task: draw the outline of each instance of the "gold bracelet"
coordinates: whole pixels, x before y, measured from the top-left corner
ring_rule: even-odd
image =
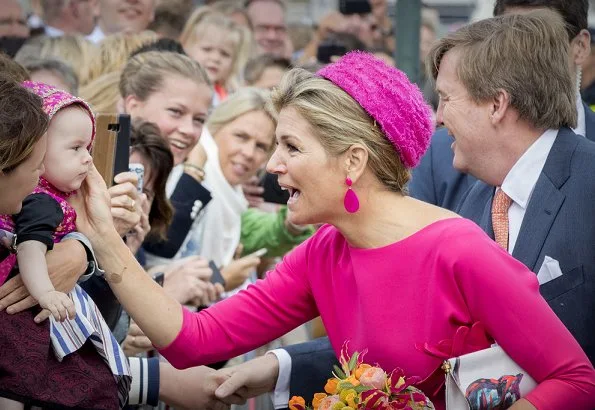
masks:
[[[197,179],[201,182],[203,181],[205,176],[205,172],[204,169],[194,164],[185,162],[183,166],[185,170],[191,170],[194,175],[196,175]]]

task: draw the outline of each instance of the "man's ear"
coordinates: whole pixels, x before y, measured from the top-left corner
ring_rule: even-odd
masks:
[[[500,89],[497,93],[493,98],[491,103],[491,107],[490,118],[493,124],[499,123],[505,116],[510,105],[510,96],[506,90]]]
[[[591,39],[589,31],[583,28],[579,33],[571,42],[570,46],[572,50],[570,50],[572,59],[575,66],[580,66],[585,64],[590,54],[591,48]]]
[[[361,144],[353,144],[347,151],[344,155],[345,165],[346,171],[353,182],[355,184],[364,172],[367,166],[369,155],[368,150]]]

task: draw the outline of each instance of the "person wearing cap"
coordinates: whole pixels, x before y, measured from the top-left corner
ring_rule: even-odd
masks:
[[[289,190],[293,224],[325,223],[314,236],[293,250],[262,280],[234,296],[196,314],[181,307],[147,277],[110,226],[109,208],[100,177],[92,171],[81,195],[73,200],[78,214],[77,227],[91,240],[110,287],[133,319],[168,361],[179,369],[223,360],[252,350],[320,315],[336,354],[348,341],[350,352],[368,350],[366,360],[388,370],[401,367],[407,375],[420,377],[426,381],[420,386],[440,410],[446,408],[440,384],[445,380],[440,368],[443,358],[432,353],[449,342],[461,348],[457,355],[490,346],[493,339],[539,383],[531,394],[514,405],[516,409],[533,408],[531,404],[570,402],[579,410],[593,405],[595,372],[579,346],[540,296],[535,275],[509,255],[474,224],[449,211],[408,197],[404,192],[410,173],[428,146],[432,130],[431,112],[418,88],[409,82],[405,74],[367,53],[353,52],[315,74],[298,68],[290,71],[273,94],[273,104],[279,115],[276,137],[278,145],[266,168],[279,176],[279,185]],[[243,395],[228,387],[234,370],[222,370],[218,398],[230,394],[230,402],[239,402]],[[273,371],[252,373],[253,377],[273,376],[260,386],[260,392],[274,390],[276,356],[268,354]],[[473,328],[473,341],[457,339]]]

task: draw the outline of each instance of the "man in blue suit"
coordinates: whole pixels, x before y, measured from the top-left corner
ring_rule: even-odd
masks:
[[[430,147],[418,166],[413,171],[412,179],[409,185],[409,192],[412,197],[452,210],[456,211],[462,197],[476,180],[473,176],[459,172],[453,166],[453,152],[450,147],[454,140],[444,127],[436,131],[432,138]],[[550,8],[560,13],[568,26],[568,31],[570,43],[569,54],[569,62],[578,87],[580,80],[581,65],[587,61],[590,51],[590,37],[587,20],[589,4],[587,0],[497,0],[494,9],[494,15],[522,12],[538,8]],[[574,132],[595,142],[595,113],[585,104],[580,100],[580,93],[577,93],[578,120]]]
[[[451,68],[459,63],[451,58],[439,71],[451,69],[451,77],[442,81],[441,98],[437,120],[447,127],[435,133],[431,148],[419,168],[414,171],[410,192],[412,196],[454,209],[476,222],[493,237],[491,209],[496,188],[512,196],[510,232],[506,232],[506,249],[537,274],[543,296],[579,342],[591,360],[595,362],[595,222],[591,216],[595,203],[595,145],[584,137],[595,140],[595,116],[577,99],[572,80],[561,75],[552,76],[548,65],[540,66],[536,59],[519,71],[536,73],[521,81],[523,87],[509,89],[494,100],[490,119],[486,120],[485,104],[479,109],[461,96],[468,91],[447,86],[457,83],[457,76]],[[262,359],[264,365],[275,367],[275,371],[261,374],[274,374],[276,381],[275,401],[278,409],[292,394],[310,397],[322,387],[336,358],[326,338],[290,347],[275,352],[279,361],[270,355]],[[568,33],[571,40],[569,62],[576,77],[578,63],[588,55],[590,41],[586,26],[587,0],[497,0],[495,12],[518,11],[521,2],[531,6],[546,6],[561,12],[569,26]],[[557,87],[551,99],[537,92],[550,86]],[[250,388],[255,379],[247,377],[237,383]],[[543,121],[543,115],[555,113],[559,121]],[[524,108],[515,105],[518,99],[530,101]],[[524,117],[534,106],[537,117]],[[507,10],[502,6],[510,3],[514,10]],[[544,77],[548,78],[549,84],[538,81]],[[290,396],[281,386],[290,387]]]

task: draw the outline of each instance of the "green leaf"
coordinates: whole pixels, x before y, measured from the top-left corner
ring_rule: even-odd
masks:
[[[345,373],[343,372],[341,368],[340,368],[336,365],[334,365],[334,373],[337,378],[341,379],[345,379],[346,377]]]
[[[359,394],[365,391],[367,391],[372,389],[374,388],[362,385],[357,385],[359,386],[354,387],[354,390]]]
[[[357,361],[359,356],[359,352],[355,352],[350,359],[348,365],[350,371],[353,371],[357,365]]]
[[[338,386],[339,388],[339,390],[343,390],[354,389],[355,387],[352,383],[348,382],[340,382]]]

